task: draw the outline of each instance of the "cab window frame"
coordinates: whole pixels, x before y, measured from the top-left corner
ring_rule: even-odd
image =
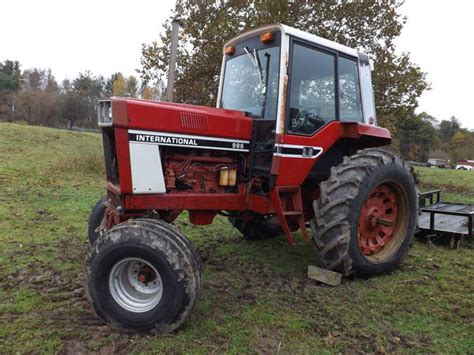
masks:
[[[258,50],[267,49],[271,49],[278,46],[278,57],[277,72],[278,78],[276,86],[276,107],[271,118],[261,117],[252,117],[257,120],[270,120],[275,122],[275,126],[278,118],[280,91],[280,82],[282,73],[281,68],[282,39],[282,34],[280,30],[272,31],[274,37],[269,43],[265,43],[260,40],[260,36],[263,32],[233,44],[235,52],[231,54],[224,54],[224,62],[222,70],[222,86],[220,89],[218,103],[218,107],[226,109],[223,104],[223,98],[224,86],[226,78],[228,61],[235,58],[246,54],[244,47],[247,47]]]
[[[286,96],[285,115],[285,130],[284,134],[295,136],[301,136],[310,137],[316,134],[330,123],[334,121],[340,121],[340,97],[339,74],[339,58],[345,58],[356,62],[357,66],[357,73],[359,76],[359,94],[362,113],[362,124],[363,122],[363,109],[361,97],[361,90],[359,64],[359,58],[338,51],[321,45],[310,42],[306,40],[290,36],[289,47],[289,61],[287,70],[288,80]],[[332,55],[334,60],[334,85],[335,89],[334,93],[335,97],[335,118],[325,124],[312,133],[308,133],[290,132],[291,126],[290,128],[291,121],[290,117],[291,91],[293,65],[294,57],[293,58],[295,45],[298,45],[324,53]],[[353,121],[357,123],[361,121]]]
[[[340,112],[339,110],[339,112],[338,121],[345,122],[351,123],[352,122],[361,123],[365,123],[364,114],[364,109],[362,101],[362,97],[361,80],[360,73],[359,58],[343,54],[339,54],[338,57],[338,67],[339,65],[339,58],[341,58],[355,62],[356,71],[357,79],[358,98],[360,109],[360,113],[361,115],[360,120],[343,120],[341,121]],[[340,76],[338,74],[338,90],[340,89],[340,85],[339,80]],[[339,95],[341,94],[339,91]],[[340,102],[339,100],[339,104],[340,106]]]

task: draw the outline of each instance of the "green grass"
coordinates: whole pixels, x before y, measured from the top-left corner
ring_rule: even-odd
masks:
[[[474,350],[474,281],[472,244],[467,242],[458,249],[451,249],[448,242],[432,243],[422,239],[417,241],[399,270],[391,275],[364,280],[359,279],[344,282],[339,288],[322,287],[306,277],[307,266],[313,261],[311,246],[300,241],[290,248],[284,239],[250,242],[243,239],[223,217],[208,227],[194,227],[182,216],[176,223],[198,248],[204,263],[204,296],[184,326],[173,334],[152,336],[122,334],[111,330],[96,317],[84,293],[83,260],[87,251],[86,226],[90,210],[105,189],[103,173],[101,140],[98,134],[72,132],[2,123],[0,127],[0,345],[0,353],[25,352],[137,352],[198,353],[357,352],[439,352],[466,353]],[[423,190],[439,186],[447,191],[446,198],[472,201],[474,176],[472,172],[420,168]]]
[[[417,171],[421,180],[419,187],[421,191],[427,191],[441,188],[443,200],[449,202],[461,202],[474,204],[474,171],[470,171],[447,169],[420,167],[416,167],[416,171]]]

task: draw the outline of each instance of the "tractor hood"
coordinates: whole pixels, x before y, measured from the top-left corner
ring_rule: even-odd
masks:
[[[103,126],[106,125],[137,130],[164,132],[204,136],[250,140],[252,131],[253,120],[240,111],[221,109],[211,107],[192,105],[114,97],[111,100],[111,115],[109,123],[105,125],[99,114],[99,125]]]

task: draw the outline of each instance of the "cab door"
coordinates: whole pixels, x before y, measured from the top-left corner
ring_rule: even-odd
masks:
[[[290,55],[288,88],[285,124],[285,130],[276,144],[275,158],[273,169],[277,171],[278,176],[276,182],[276,186],[300,186],[307,177],[315,163],[342,135],[341,121],[362,121],[362,111],[360,103],[360,93],[357,68],[357,58],[348,58],[335,51],[294,39],[290,41]]]

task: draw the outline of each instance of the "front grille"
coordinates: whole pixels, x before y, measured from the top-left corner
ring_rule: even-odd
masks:
[[[118,173],[117,162],[116,145],[115,140],[114,130],[109,128],[107,129],[103,128],[103,146],[104,150],[105,166],[106,170],[107,180],[117,185],[119,181]]]

